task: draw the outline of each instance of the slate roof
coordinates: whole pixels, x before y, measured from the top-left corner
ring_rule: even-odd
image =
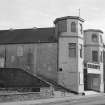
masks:
[[[56,41],[55,36],[54,38],[55,34],[55,28],[51,27],[53,28],[38,28],[34,29],[36,28],[28,29],[18,29],[4,30],[0,30],[0,44],[18,44],[33,43],[40,43],[38,42],[43,43],[41,42],[46,43],[55,43]]]

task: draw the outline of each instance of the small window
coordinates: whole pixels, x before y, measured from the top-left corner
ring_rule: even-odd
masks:
[[[81,23],[80,25],[80,29],[81,35],[83,32],[83,28]]]
[[[76,43],[69,43],[69,57],[76,57]]]
[[[92,41],[94,42],[98,42],[98,38],[96,34],[92,34]]]
[[[82,43],[80,46],[80,56],[82,59],[83,56],[83,52],[82,54],[83,50]]]
[[[73,22],[71,24],[71,32],[76,32],[76,24],[77,23]]]
[[[103,53],[101,52],[100,58],[100,62],[103,62]]]
[[[98,62],[98,51],[92,51],[92,61],[94,62]]]

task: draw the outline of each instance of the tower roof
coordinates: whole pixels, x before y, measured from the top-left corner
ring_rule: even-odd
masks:
[[[81,18],[77,16],[66,16],[64,17],[56,18],[54,22],[55,25],[58,21],[62,20],[71,19],[76,19],[81,21],[84,22],[84,19]]]
[[[98,32],[103,33],[103,31],[99,29],[87,29],[83,31],[86,32],[90,32],[90,31],[94,32]]]

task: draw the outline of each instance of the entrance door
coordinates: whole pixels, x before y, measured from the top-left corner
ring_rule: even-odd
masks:
[[[91,86],[93,90],[99,91],[100,89],[100,82],[98,77],[94,77],[96,78],[92,78],[92,82]]]

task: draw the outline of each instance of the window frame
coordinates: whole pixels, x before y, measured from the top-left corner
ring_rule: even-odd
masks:
[[[98,56],[99,52],[97,50],[93,50],[92,53],[92,62],[98,62],[99,60]],[[97,56],[97,57],[96,58],[96,56]]]
[[[100,57],[100,62],[103,62],[103,52],[101,50]]]
[[[103,43],[102,35],[100,35],[100,42]]]
[[[80,31],[82,35],[83,33],[83,27],[81,23],[80,24]]]
[[[80,44],[80,58],[83,58],[83,46],[84,45]]]
[[[93,33],[91,37],[93,43],[94,42],[98,42],[98,38],[97,34]]]
[[[69,56],[69,57],[76,58],[76,51],[77,47],[76,49],[76,43],[68,43]],[[69,53],[72,52],[74,53]]]
[[[71,32],[76,33],[77,29],[76,28],[76,23],[75,22],[71,22]]]
[[[58,32],[67,32],[67,20],[61,20],[63,21],[59,21],[58,24]]]

